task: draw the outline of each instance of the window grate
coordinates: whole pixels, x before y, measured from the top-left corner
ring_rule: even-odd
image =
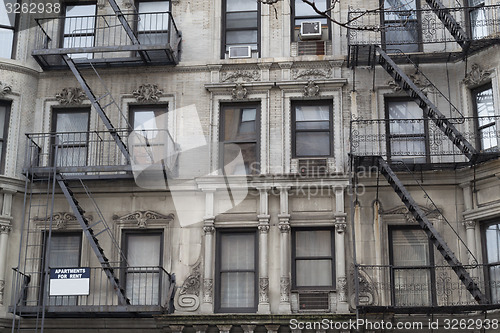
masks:
[[[297,43],[298,45],[298,55],[325,55],[325,49],[326,49],[324,41],[301,41]]]
[[[308,310],[329,310],[329,301],[328,292],[322,292],[320,293],[317,292],[313,293],[299,293],[299,308],[301,311]]]

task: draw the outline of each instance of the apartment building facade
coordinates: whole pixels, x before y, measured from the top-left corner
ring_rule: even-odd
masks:
[[[0,61],[1,174],[0,267],[2,330],[65,331],[238,332],[307,332],[309,328],[291,323],[344,322],[358,319],[427,322],[431,316],[498,320],[500,231],[498,139],[500,7],[496,3],[474,1],[342,2],[327,14],[346,25],[333,23],[300,0],[282,0],[268,4],[254,0],[177,1],[98,1],[58,3],[32,14],[5,16],[0,27],[10,50],[3,51]],[[312,331],[351,331],[333,324]],[[314,1],[320,11],[327,9],[327,1]]]

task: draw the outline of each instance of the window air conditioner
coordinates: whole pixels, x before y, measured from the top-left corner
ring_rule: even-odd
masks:
[[[230,59],[241,58],[251,58],[252,55],[251,46],[230,46],[229,49],[229,57]]]
[[[304,21],[306,22],[301,22],[300,33],[301,38],[304,39],[320,39],[322,35],[322,33],[321,26],[322,26],[320,21]]]

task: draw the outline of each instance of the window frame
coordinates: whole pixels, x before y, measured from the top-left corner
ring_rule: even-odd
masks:
[[[70,2],[66,2],[62,4],[61,13],[64,15],[61,21],[60,26],[61,31],[60,36],[60,48],[64,48],[64,42],[66,38],[70,38],[87,37],[92,36],[93,38],[92,46],[86,46],[82,48],[92,47],[95,46],[96,38],[95,40],[96,34],[97,20],[97,16],[98,8],[97,1],[90,1],[78,2],[72,1]],[[72,6],[87,6],[90,5],[94,5],[95,9],[94,14],[89,16],[94,16],[94,28],[92,33],[84,33],[78,34],[73,36],[65,34],[66,21],[69,16],[66,16],[67,12],[67,7]],[[93,59],[94,54],[92,53],[85,53]],[[74,53],[69,54],[70,58]],[[66,47],[69,48],[75,48],[73,47]]]
[[[497,138],[497,146],[486,149],[483,148],[481,133],[484,129],[491,127],[496,127],[497,123],[495,120],[488,124],[481,126],[479,124],[479,117],[477,99],[478,94],[488,90],[492,90],[492,98],[493,108],[495,111],[495,105],[492,82],[488,82],[477,87],[471,90],[473,108],[474,116],[474,123],[476,134],[477,132],[475,145],[478,147],[480,151],[493,151],[499,149],[499,138]],[[495,117],[496,115],[491,116]]]
[[[332,291],[336,290],[336,269],[335,236],[335,229],[329,227],[325,228],[315,227],[293,227],[291,237],[291,253],[292,255],[291,259],[292,291]],[[332,286],[297,286],[296,260],[303,260],[305,259],[314,260],[331,259],[332,265]],[[331,236],[331,257],[325,256],[316,256],[297,257],[296,252],[296,233],[302,231],[329,231]]]
[[[5,59],[15,59],[16,55],[16,48],[18,37],[19,25],[20,17],[20,13],[16,13],[15,16],[14,23],[12,26],[8,26],[0,24],[0,30],[12,30],[13,32],[12,45],[11,44],[12,49],[11,53],[10,58],[2,58]],[[15,4],[20,2],[19,0],[12,2]],[[3,4],[5,7],[5,2]]]
[[[129,273],[138,274],[142,273],[151,274],[158,273],[158,304],[155,305],[161,305],[162,298],[163,275],[161,269],[165,266],[163,265],[164,255],[164,229],[156,229],[121,229],[122,237],[121,239],[123,256],[127,259],[127,262],[126,262],[120,257],[121,265],[124,269],[120,270],[120,281],[121,286],[126,292],[127,286],[127,276]],[[158,270],[150,269],[135,271],[130,269],[127,263],[128,257],[129,237],[136,235],[148,235],[158,235],[160,239],[159,250],[160,250],[159,257]],[[132,295],[126,295],[132,302]],[[133,267],[141,267],[139,266],[130,266]],[[155,267],[153,266],[144,266],[147,267]],[[147,305],[152,305],[154,304],[144,304]]]
[[[406,51],[402,50],[404,53],[421,52],[423,51],[423,42],[422,29],[421,4],[420,0],[415,0],[416,19],[408,20],[406,22],[416,22],[417,39],[414,43],[400,44],[390,45],[387,49],[387,38],[386,33],[387,29],[382,29],[381,34],[381,40],[382,48],[389,53],[391,53],[391,50],[396,50],[390,48],[390,46],[394,46],[407,45],[417,44],[417,51]],[[382,8],[381,12],[380,21],[381,26],[385,26],[387,24],[391,24],[401,22],[397,20],[386,20],[385,17],[386,17],[385,0],[379,0],[379,4]],[[386,11],[389,12],[398,12],[396,11]]]
[[[216,232],[215,278],[215,288],[214,313],[256,313],[258,308],[259,301],[258,297],[259,291],[258,283],[259,285],[259,239],[257,230],[254,229],[233,228],[229,229],[217,229]],[[250,308],[223,308],[221,305],[221,294],[222,290],[221,281],[221,276],[223,272],[221,268],[221,261],[222,249],[221,234],[245,234],[252,235],[254,239],[254,271],[246,270],[225,270],[224,272],[253,272],[254,276],[254,307]]]
[[[5,170],[7,153],[7,149],[8,140],[9,136],[8,135],[10,120],[11,113],[12,103],[11,101],[0,100],[0,106],[5,106],[6,110],[5,114],[4,125],[3,129],[4,133],[3,137],[0,137],[0,144],[2,147],[2,152],[0,158],[0,174],[5,174]]]
[[[226,59],[226,54],[228,60],[229,51],[226,51],[227,43],[227,31],[247,31],[255,29],[241,28],[233,28],[228,30],[226,27],[227,15],[227,0],[222,0],[222,11],[221,20],[222,18],[221,27],[222,31],[220,41],[221,39],[221,59]],[[261,6],[260,1],[256,1],[257,3],[257,51],[251,50],[251,55],[255,52],[257,53],[257,58],[261,58]],[[235,11],[234,13],[240,13],[249,12],[251,11]],[[243,43],[242,46],[246,46]]]
[[[333,100],[308,100],[310,101],[302,100],[292,100],[291,103],[291,118],[292,124],[291,128],[292,134],[292,158],[328,158],[334,156],[334,138],[333,115]],[[329,127],[328,131],[329,135],[329,155],[297,155],[296,151],[297,143],[297,138],[296,133],[319,132],[327,132],[326,130],[318,129],[296,130],[296,106],[329,106]]]
[[[290,17],[291,19],[291,34],[292,42],[301,42],[300,38],[295,41],[295,33],[297,26],[295,23],[296,20],[309,19],[313,21],[321,19],[325,19],[324,17],[318,14],[317,16],[306,15],[300,16],[302,15],[296,15],[296,10],[295,8],[296,0],[292,0]],[[326,25],[321,24],[321,29],[327,29],[327,40],[332,40],[332,30],[330,27],[330,23],[327,18]],[[324,0],[327,7],[329,0]],[[322,37],[316,40],[317,41],[324,40]],[[299,31],[300,29],[300,24],[299,26]],[[300,31],[299,32],[300,37]]]
[[[219,154],[219,167],[224,175],[224,148],[225,144],[251,144],[255,143],[256,151],[255,162],[258,167],[259,165],[258,171],[256,168],[256,174],[248,173],[245,175],[248,176],[255,175],[260,173],[260,147],[261,131],[260,126],[261,102],[245,102],[241,103],[220,103],[219,128],[219,141],[220,145]],[[255,108],[256,110],[255,125],[256,129],[255,130],[256,134],[255,141],[245,140],[232,140],[226,141],[224,140],[225,132],[225,122],[226,114],[225,110],[229,108],[239,108],[240,110],[246,108]]]
[[[423,138],[425,147],[425,161],[421,163],[410,163],[406,160],[404,164],[421,164],[430,163],[430,154],[429,131],[429,120],[427,116],[423,110],[418,106],[414,100],[408,97],[386,97],[384,100],[385,126],[386,142],[386,146],[387,160],[390,162],[394,161],[392,159],[391,138]],[[422,111],[422,119],[424,126],[424,135],[408,134],[391,134],[390,127],[391,122],[389,110],[389,104],[395,102],[412,102],[416,104],[418,108]],[[420,156],[414,154],[415,158],[419,158]],[[406,118],[408,121],[415,118]]]
[[[172,27],[172,22],[171,17],[167,14],[168,25],[167,30],[149,30],[145,29],[143,30],[139,30],[138,19],[134,20],[133,29],[138,39],[141,34],[152,34],[150,35],[166,33],[167,35],[167,42],[169,45],[171,34],[170,34]],[[144,14],[139,12],[140,3],[154,2],[167,1],[169,2],[169,6],[168,11],[170,14],[172,10],[172,0],[147,0],[143,1],[137,0],[133,3],[135,3],[135,8],[137,8],[137,18],[139,18],[139,15]],[[149,52],[147,52],[149,55],[150,50]]]
[[[396,303],[396,291],[395,278],[394,274],[397,269],[403,269],[407,270],[416,269],[422,270],[423,269],[429,270],[430,280],[430,291],[429,289],[430,297],[430,304],[424,305],[420,305],[418,306],[430,307],[438,305],[437,299],[436,280],[434,253],[434,246],[430,239],[427,236],[428,250],[427,254],[429,261],[429,265],[425,266],[419,266],[415,267],[409,266],[394,266],[394,259],[393,232],[396,230],[418,230],[424,232],[419,226],[407,225],[389,225],[388,227],[389,257],[391,296],[391,302],[394,307],[399,307]]]
[[[496,225],[500,225],[500,218],[496,218],[485,221],[481,223],[481,235],[483,262],[484,263],[483,268],[483,272],[485,281],[485,285],[486,295],[489,301],[493,304],[492,297],[492,291],[490,285],[491,280],[490,271],[490,266],[496,266],[500,267],[500,261],[496,262],[488,263],[488,255],[487,246],[486,231],[489,226]],[[499,298],[496,303],[500,302],[500,294]]]

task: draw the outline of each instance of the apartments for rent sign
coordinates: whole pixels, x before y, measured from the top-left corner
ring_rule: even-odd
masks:
[[[50,273],[49,296],[70,296],[89,295],[90,268],[50,268]]]

